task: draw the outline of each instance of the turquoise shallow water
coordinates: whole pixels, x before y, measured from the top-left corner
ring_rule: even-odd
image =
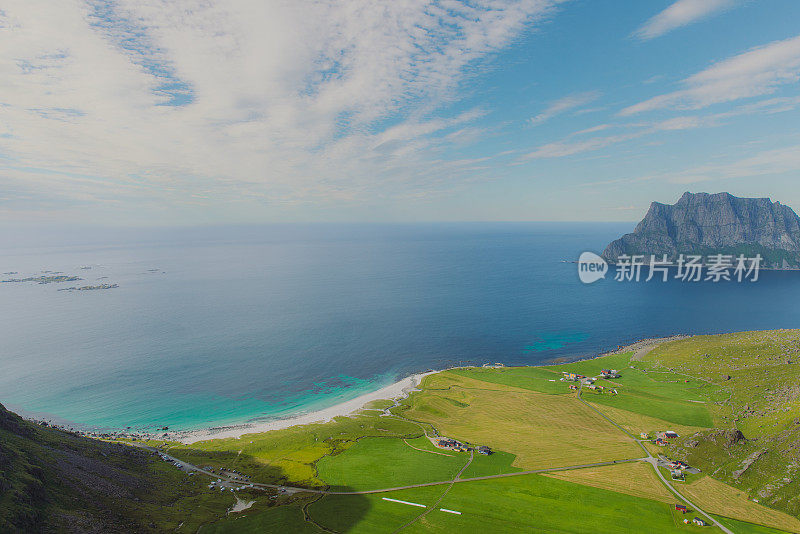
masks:
[[[105,291],[63,292],[58,284],[0,283],[0,402],[28,413],[42,413],[86,426],[189,429],[289,416],[330,406],[388,384],[411,373],[468,363],[534,364],[558,357],[584,357],[642,337],[800,326],[800,272],[765,272],[757,284],[618,283],[608,279],[589,286],[581,285],[571,262],[584,250],[600,251],[608,241],[630,228],[626,225],[536,224],[495,224],[433,225],[279,225],[264,227],[94,233],[80,232],[1,241],[0,271],[26,275],[51,270],[80,275],[88,283],[119,283],[119,288]]]

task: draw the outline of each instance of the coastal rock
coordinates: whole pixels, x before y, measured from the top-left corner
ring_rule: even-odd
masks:
[[[608,245],[602,255],[607,260],[613,262],[621,255],[656,255],[659,259],[666,254],[669,259],[674,261],[679,254],[693,254],[705,256],[713,254],[743,254],[748,258],[760,253],[763,259],[762,266],[781,269],[800,268],[800,217],[789,207],[765,198],[739,198],[726,193],[711,194],[686,192],[674,205],[653,202],[643,220],[638,224],[633,233],[626,234]]]

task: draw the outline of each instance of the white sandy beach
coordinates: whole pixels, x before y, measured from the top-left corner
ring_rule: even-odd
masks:
[[[380,389],[328,408],[290,418],[264,422],[238,425],[226,427],[206,429],[182,433],[174,438],[183,443],[188,444],[211,439],[240,438],[246,434],[258,433],[287,428],[292,426],[329,421],[335,417],[350,415],[364,407],[368,402],[384,399],[396,400],[407,397],[420,383],[423,378],[438,371],[429,372],[416,374]]]

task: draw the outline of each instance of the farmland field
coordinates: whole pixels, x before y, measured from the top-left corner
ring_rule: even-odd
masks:
[[[201,532],[420,532],[510,532],[530,531],[579,532],[691,532],[698,527],[685,525],[673,506],[682,500],[668,489],[642,457],[650,453],[684,460],[702,470],[674,488],[734,533],[799,532],[797,479],[800,469],[797,455],[798,383],[800,368],[793,363],[800,348],[800,332],[782,331],[699,337],[665,343],[635,362],[630,351],[579,362],[542,367],[464,368],[427,375],[419,390],[397,404],[377,401],[359,415],[234,439],[189,444],[149,442],[195,464],[239,469],[258,481],[357,494],[313,494],[301,491],[256,499],[253,508],[215,520]],[[575,392],[562,378],[563,370],[595,378],[603,368],[618,369],[621,377],[597,381],[602,393],[584,386]],[[446,436],[474,446],[487,445],[495,452],[488,456],[435,448],[428,436]],[[643,431],[651,437],[668,428],[680,434],[664,447],[635,441]],[[756,459],[740,474],[742,462],[756,453]],[[552,470],[545,473],[523,474],[527,470]],[[466,466],[458,482],[451,481]],[[690,516],[703,515],[690,507]],[[390,417],[379,411],[391,407]],[[441,507],[462,513],[441,512]]]
[[[411,397],[397,413],[407,418],[432,424],[443,435],[459,438],[478,445],[487,445],[495,449],[512,453],[517,456],[512,465],[524,469],[564,466],[639,457],[642,451],[616,428],[600,417],[573,395],[550,395],[510,386],[493,384],[462,376],[451,377],[449,371],[428,378],[436,378],[431,387]]]
[[[466,453],[450,456],[439,455],[418,451],[398,438],[363,438],[357,443],[338,455],[324,457],[317,462],[318,476],[334,489],[345,485],[357,490],[363,490],[402,486],[440,480],[451,480],[466,463],[469,457]]]

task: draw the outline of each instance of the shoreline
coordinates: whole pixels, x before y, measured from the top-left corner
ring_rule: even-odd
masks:
[[[415,391],[426,376],[453,369],[479,367],[479,364],[468,366],[456,366],[413,374],[386,386],[332,406],[314,411],[261,422],[249,422],[191,430],[172,430],[151,432],[133,431],[83,431],[40,419],[33,418],[29,420],[89,437],[104,439],[124,438],[137,440],[156,439],[175,441],[188,445],[202,441],[233,438],[240,439],[245,435],[256,434],[303,425],[328,422],[337,417],[350,416],[362,410],[367,403],[378,400],[389,400],[396,401],[406,398]],[[500,364],[500,367],[541,367],[592,360],[608,355],[631,351],[635,352],[634,359],[639,359],[645,354],[660,344],[693,336],[689,334],[678,334],[669,336],[640,339],[588,357],[579,356],[558,361],[543,362],[536,365],[508,365]]]
[[[349,416],[363,409],[367,403],[378,400],[399,400],[408,397],[419,385],[424,377],[441,372],[448,369],[443,369],[414,374],[387,386],[333,406],[316,411],[276,420],[235,425],[180,432],[175,432],[170,438],[187,445],[202,441],[231,438],[241,439],[243,435],[260,433],[308,424],[329,422],[336,417]]]
[[[180,432],[171,437],[177,441],[187,445],[202,441],[231,438],[241,439],[244,435],[255,434],[297,426],[331,421],[334,417],[349,416],[361,410],[367,403],[378,400],[391,400],[395,401],[406,398],[416,390],[424,377],[460,367],[450,367],[415,374],[377,390],[327,408],[308,413],[277,420]],[[631,351],[635,352],[634,358],[639,359],[645,354],[660,344],[690,337],[687,333],[670,336],[640,339],[626,345],[622,345],[613,350],[600,353],[588,358],[577,358],[568,361],[573,362],[593,360],[608,355]],[[505,367],[533,367],[559,364],[550,363],[533,366],[502,366]]]

